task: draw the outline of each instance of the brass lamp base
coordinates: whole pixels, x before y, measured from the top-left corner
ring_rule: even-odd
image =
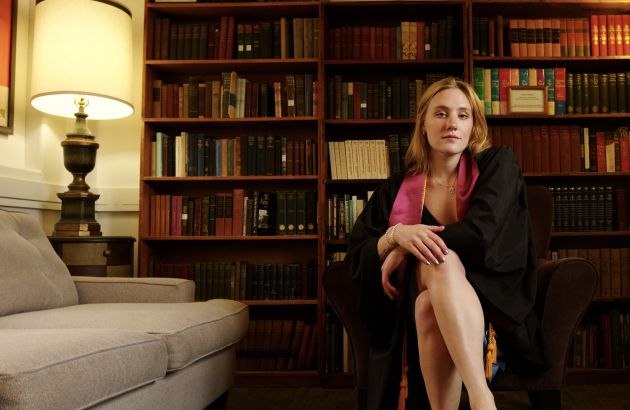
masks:
[[[79,112],[75,113],[76,121],[74,131],[66,135],[66,139],[62,143],[65,167],[73,176],[73,180],[68,186],[68,191],[57,194],[61,201],[61,218],[55,225],[55,229],[52,236],[67,237],[102,236],[100,225],[95,219],[95,203],[100,195],[89,192],[89,186],[85,180],[86,175],[94,169],[96,158],[96,154],[99,144],[94,141],[94,137],[86,126],[85,103],[82,99],[78,104]]]

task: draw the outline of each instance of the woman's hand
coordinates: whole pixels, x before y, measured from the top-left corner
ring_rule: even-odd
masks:
[[[448,254],[448,249],[442,239],[437,234],[446,228],[443,226],[438,226],[419,224],[414,225],[402,225],[398,226],[395,232],[395,240],[397,244],[412,254],[420,261],[427,264],[439,264],[445,260],[445,255]]]
[[[392,273],[398,271],[402,274],[405,267],[405,257],[408,252],[403,247],[398,246],[389,252],[381,266],[383,291],[390,299],[394,299],[399,293],[397,289],[391,284],[390,280]],[[399,282],[403,279],[399,276]]]

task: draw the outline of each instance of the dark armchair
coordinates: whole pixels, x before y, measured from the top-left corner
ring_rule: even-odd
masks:
[[[542,323],[543,336],[548,339],[552,364],[550,369],[533,377],[524,377],[510,372],[493,385],[493,390],[524,390],[528,392],[532,406],[536,409],[561,409],[561,396],[560,391],[563,385],[565,361],[574,330],[594,295],[597,283],[597,273],[593,265],[585,259],[572,257],[553,261],[546,261],[541,259],[538,272],[539,278],[536,308]],[[358,312],[358,293],[351,281],[351,275],[348,266],[341,261],[332,264],[325,270],[323,280],[325,292],[330,303],[341,319],[348,332],[354,357],[354,375],[359,409],[365,409],[368,375],[368,342],[367,329]],[[529,186],[528,191],[528,200],[538,255],[546,256],[549,245],[552,225],[553,205],[551,194],[544,186]]]

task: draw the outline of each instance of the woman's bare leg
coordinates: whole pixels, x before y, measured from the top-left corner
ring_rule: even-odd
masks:
[[[486,383],[483,359],[483,342],[484,320],[483,313],[479,299],[473,288],[465,276],[465,270],[457,255],[452,250],[446,257],[446,261],[437,265],[426,265],[420,264],[420,289],[426,289],[438,326],[451,358],[467,390],[470,404],[472,409],[496,409],[493,396]]]
[[[420,363],[430,404],[432,409],[457,409],[460,403],[462,387],[462,380],[457,371],[449,353],[437,323],[429,297],[428,291],[424,290],[418,295],[415,305],[415,320],[417,332]]]

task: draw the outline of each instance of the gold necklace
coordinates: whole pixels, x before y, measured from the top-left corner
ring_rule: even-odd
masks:
[[[447,189],[448,193],[451,195],[455,195],[456,189],[455,191],[456,183],[456,178],[455,181],[451,184],[445,184],[433,178],[431,178],[433,182],[442,187]]]

